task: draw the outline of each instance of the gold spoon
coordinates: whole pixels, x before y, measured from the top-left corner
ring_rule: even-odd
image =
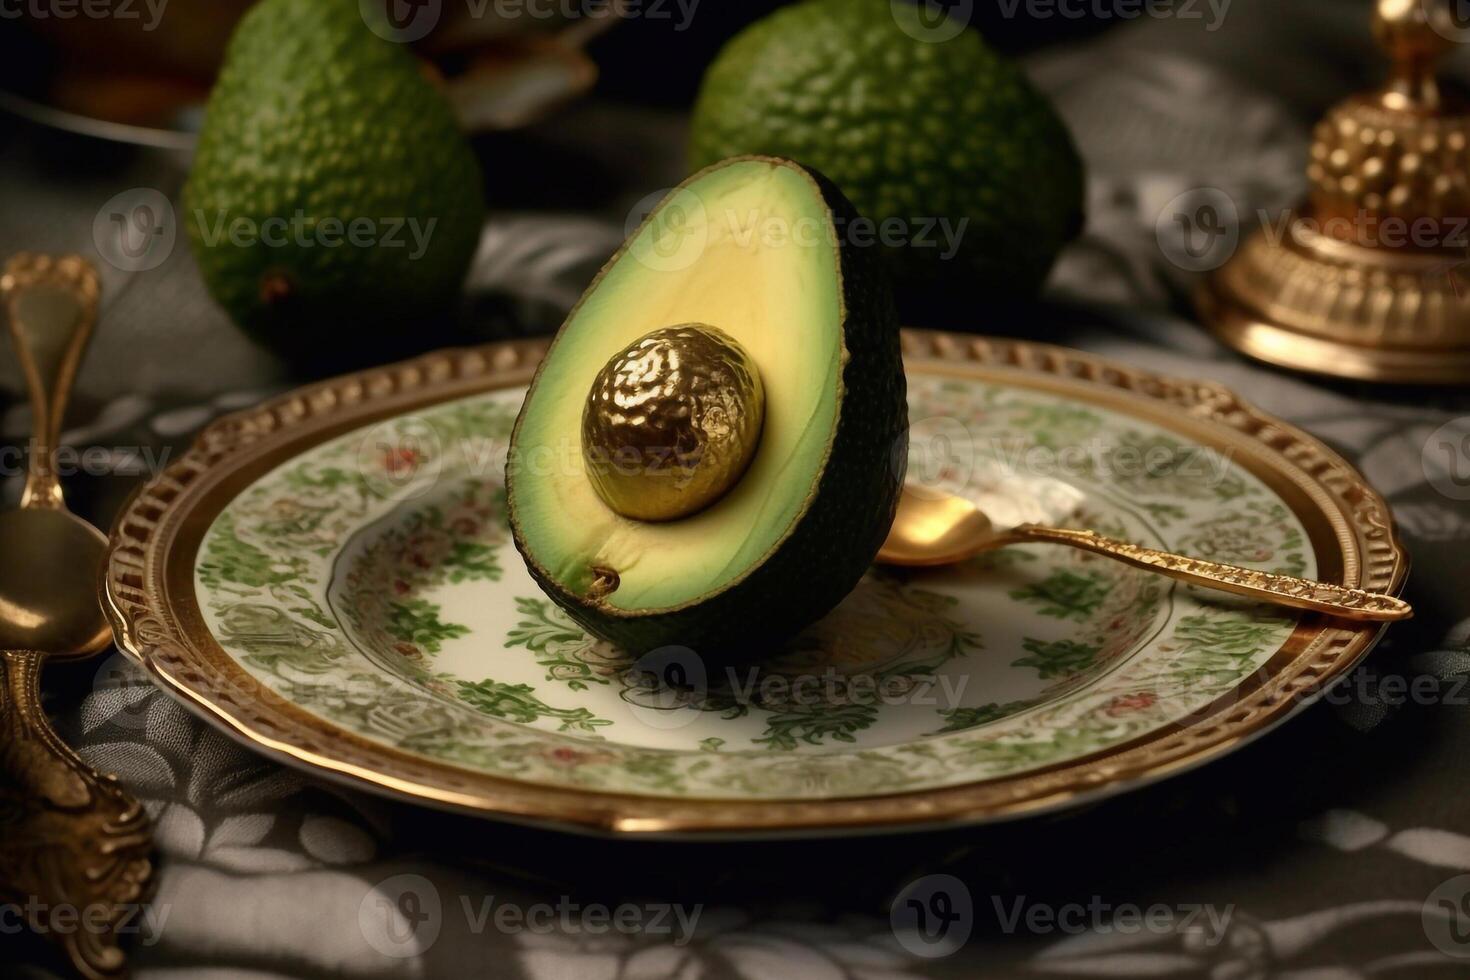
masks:
[[[0,285],[14,347],[29,390],[34,426],[21,509],[0,513],[0,728],[0,891],[21,905],[32,929],[60,942],[77,970],[88,978],[119,976],[127,966],[116,935],[120,926],[136,917],[152,872],[149,821],[143,809],[115,780],[92,769],[60,739],[43,714],[38,687],[45,659],[81,659],[108,646],[111,633],[97,597],[107,540],[96,528],[67,512],[55,464],[61,423],[76,371],[96,320],[100,289],[96,271],[81,258],[20,254],[7,263]]]
[[[1391,621],[1409,618],[1413,611],[1407,603],[1392,596],[1187,557],[1108,538],[1091,531],[1066,529],[1027,523],[1006,530],[997,529],[977,506],[963,498],[930,489],[918,494],[907,489],[902,493],[894,523],[876,561],[901,566],[938,566],[964,561],[987,551],[1019,543],[1032,542],[1068,545],[1192,584],[1287,607],[1321,612],[1356,621]]]

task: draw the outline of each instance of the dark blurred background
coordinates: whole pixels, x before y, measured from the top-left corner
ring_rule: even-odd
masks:
[[[603,69],[602,93],[635,102],[673,106],[688,106],[704,69],[727,39],[773,10],[786,4],[785,0],[703,0],[684,29],[678,17],[630,22],[631,30],[617,29],[593,42],[589,50]],[[1124,22],[1114,18],[1102,18],[1085,10],[1087,4],[1076,4],[1078,17],[1036,16],[1042,5],[1013,4],[979,0],[968,19],[994,47],[1012,54],[1024,53],[1045,45],[1084,38]],[[937,7],[956,6],[952,1],[927,0]],[[675,0],[668,0],[667,6],[676,10]]]
[[[701,74],[721,45],[738,31],[784,4],[788,0],[691,0],[645,0],[648,16],[633,17],[591,43],[588,51],[602,68],[602,94],[645,104],[684,106],[690,102]],[[58,67],[69,60],[56,42],[74,55],[73,61],[136,72],[140,55],[152,52],[133,30],[88,23],[80,19],[43,21],[8,16],[0,20],[0,77],[7,89],[40,96]],[[1065,16],[1046,12],[1045,6],[978,0],[966,17],[994,47],[1014,55],[1046,45],[1085,37],[1127,21],[1095,14],[1088,4],[1073,4]],[[226,40],[234,20],[249,4],[249,0],[172,0],[156,31],[175,32],[189,41],[167,59],[178,84],[200,84]],[[940,8],[958,8],[958,0],[918,0]]]

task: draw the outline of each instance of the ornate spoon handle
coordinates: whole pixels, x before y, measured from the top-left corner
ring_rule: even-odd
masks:
[[[123,925],[135,923],[152,876],[150,823],[144,809],[112,777],[98,773],[60,739],[41,710],[38,683],[44,656],[34,651],[0,651],[0,844],[0,893],[16,904],[34,932],[57,939],[80,974],[90,980],[119,977],[126,973],[126,958],[118,943]]]
[[[1406,619],[1412,615],[1412,607],[1396,597],[1278,574],[1234,566],[1157,550],[1102,536],[1095,532],[1025,524],[1017,527],[1005,535],[1010,540],[1043,542],[1066,545],[1101,555],[1178,580],[1287,607],[1322,612],[1354,621],[1385,622]]]

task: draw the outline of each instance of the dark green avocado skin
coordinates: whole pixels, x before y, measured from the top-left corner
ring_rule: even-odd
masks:
[[[1086,203],[1085,167],[1065,122],[1017,64],[990,47],[973,26],[938,44],[904,31],[901,20],[920,26],[943,4],[897,3],[892,0],[806,0],[782,6],[733,37],[708,67],[691,115],[690,158],[696,166],[738,153],[763,153],[795,158],[825,170],[872,222],[900,221],[914,236],[908,243],[883,249],[904,308],[968,309],[977,295],[1027,300],[1040,291],[1063,247],[1083,229]],[[950,231],[924,230],[932,219],[943,219]]]
[[[817,491],[791,534],[761,563],[720,592],[692,605],[654,614],[630,615],[568,592],[551,579],[527,551],[516,524],[513,491],[509,496],[514,540],[539,586],[589,632],[636,654],[673,646],[688,648],[701,657],[719,661],[752,661],[778,652],[779,644],[828,612],[851,592],[868,568],[890,530],[907,463],[908,435],[906,391],[897,312],[878,248],[839,243],[839,259],[844,313],[843,342],[847,356],[837,430]],[[738,160],[760,159],[798,168],[813,180],[839,229],[849,227],[859,214],[834,183],[816,171],[778,158],[738,157],[710,169]],[[514,462],[508,464],[508,487],[514,483]],[[611,268],[623,256],[621,250],[605,268]]]
[[[250,337],[296,360],[375,360],[421,349],[460,301],[460,290],[479,240],[484,212],[480,167],[445,98],[428,82],[407,46],[389,42],[369,29],[356,0],[262,0],[246,13],[231,40],[219,78],[213,89],[183,200],[183,217],[200,272],[212,296]],[[236,221],[248,237],[229,233]]]

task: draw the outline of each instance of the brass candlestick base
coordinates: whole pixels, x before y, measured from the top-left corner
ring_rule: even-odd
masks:
[[[1470,382],[1470,194],[1466,150],[1470,143],[1470,101],[1437,79],[1432,65],[1467,31],[1451,21],[1448,3],[1378,0],[1374,31],[1394,61],[1390,82],[1380,91],[1352,98],[1332,110],[1316,129],[1309,170],[1310,199],[1283,225],[1254,232],[1232,258],[1201,285],[1196,298],[1201,319],[1227,343],[1250,356],[1285,367],[1345,378],[1386,382],[1454,384]]]
[[[1279,366],[1339,377],[1380,382],[1453,384],[1470,382],[1470,256],[1409,252],[1361,246],[1326,236],[1300,220],[1279,245],[1262,231],[1249,238],[1234,258],[1202,284],[1195,299],[1201,317],[1224,342],[1248,355]]]

